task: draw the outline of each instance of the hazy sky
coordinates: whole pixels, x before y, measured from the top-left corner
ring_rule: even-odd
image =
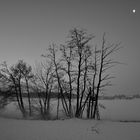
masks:
[[[140,93],[140,42],[140,4],[139,0],[73,0],[16,0],[0,0],[0,62],[5,61],[5,60],[10,64],[16,63],[18,59],[23,59],[30,64],[34,64],[36,60],[37,61],[41,60],[40,54],[44,53],[45,49],[49,44],[53,42],[60,43],[64,43],[69,30],[75,27],[81,27],[87,29],[88,33],[92,33],[96,35],[95,40],[100,40],[103,32],[107,32],[107,39],[112,42],[122,42],[123,49],[119,52],[117,56],[118,60],[124,62],[128,64],[127,66],[119,66],[112,70],[117,78],[113,81],[115,85],[110,92],[115,93]],[[137,9],[135,13],[132,12],[133,9]]]

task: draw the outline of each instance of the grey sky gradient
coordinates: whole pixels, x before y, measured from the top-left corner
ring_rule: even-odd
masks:
[[[127,66],[119,66],[112,70],[117,78],[113,81],[115,85],[109,92],[112,93],[124,93],[129,94],[136,93],[140,93],[140,53],[140,42],[139,44],[140,36],[140,2],[135,0],[43,0],[32,0],[1,0],[0,3],[0,62],[7,60],[8,64],[12,64],[16,63],[18,59],[23,59],[30,64],[34,64],[36,61],[40,61],[42,59],[40,56],[45,50],[48,45],[53,42],[58,43],[64,43],[69,30],[74,27],[81,27],[87,29],[88,33],[92,33],[96,35],[95,41],[97,42],[101,39],[103,32],[107,32],[107,39],[112,42],[122,42],[123,49],[115,56],[118,60],[124,62],[128,64]],[[131,12],[134,9],[136,9],[136,13]]]

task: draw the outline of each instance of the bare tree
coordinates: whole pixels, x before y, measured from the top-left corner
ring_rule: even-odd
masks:
[[[15,65],[13,65],[9,68],[6,63],[5,61],[2,65],[1,72],[3,76],[3,78],[7,81],[7,85],[11,86],[11,91],[12,93],[12,88],[14,88],[14,92],[16,95],[17,100],[19,108],[21,111],[23,115],[23,117],[26,117],[27,113],[23,99],[23,91],[26,91],[22,88],[25,81],[26,85],[26,87],[28,95],[28,99],[30,114],[31,116],[31,103],[30,99],[29,84],[29,80],[32,76],[31,73],[32,69],[31,66],[27,66],[27,65],[23,60],[19,60]]]
[[[33,76],[32,71],[32,67],[28,65],[27,64],[27,63],[22,60],[21,60],[18,62],[20,66],[19,69],[20,70],[22,74],[24,79],[25,79],[26,86],[28,97],[29,110],[29,114],[31,117],[32,113],[31,102],[30,92],[29,81]]]
[[[13,87],[9,85],[7,79],[5,79],[5,77],[0,71],[0,109],[5,109],[6,106],[11,102],[12,102],[12,101],[14,97],[12,92],[11,92]]]
[[[93,38],[95,36],[91,35],[87,35],[87,34],[83,29],[79,29],[75,28],[74,29],[70,31],[70,35],[69,46],[71,46],[75,52],[74,55],[75,59],[74,62],[77,67],[75,68],[78,69],[74,71],[76,71],[76,92],[77,98],[76,107],[76,111],[75,116],[78,117],[80,116],[82,108],[82,100],[85,93],[86,86],[87,70],[87,61],[91,54],[88,52],[90,52],[90,48],[88,44]],[[84,82],[81,82],[82,81]]]
[[[42,117],[44,118],[42,119],[49,119],[50,117],[50,106],[51,92],[53,85],[53,74],[54,72],[52,68],[53,68],[51,63],[47,62],[45,63],[41,63],[37,66],[35,74],[36,75],[32,81],[33,84],[35,88],[34,89],[36,93],[37,91],[38,95],[39,103]],[[42,92],[42,96],[41,94]]]
[[[22,75],[20,70],[19,72],[18,65],[18,64],[9,68],[6,63],[5,61],[2,65],[1,72],[3,76],[3,77],[8,83],[10,85],[14,87],[14,91],[16,94],[17,101],[19,106],[19,108],[21,111],[23,115],[23,117],[26,117],[26,113],[23,100],[21,90],[21,83]]]
[[[42,56],[46,56],[44,57],[48,56],[46,57],[50,59],[48,61],[52,62],[55,73],[53,76],[57,79],[58,88],[59,92],[58,93],[58,97],[61,97],[61,99],[63,107],[64,110],[66,115],[69,116],[69,110],[65,95],[64,94],[63,86],[62,85],[64,73],[62,72],[62,68],[61,61],[59,59],[60,54],[57,55],[58,51],[58,49],[56,45],[55,44],[51,44],[53,45],[50,45],[48,51],[49,49],[49,54],[45,55]]]
[[[98,100],[100,91],[104,88],[108,86],[109,86],[113,85],[111,83],[111,79],[115,77],[111,75],[113,74],[111,73],[106,72],[111,68],[115,66],[117,64],[119,64],[119,62],[115,61],[111,58],[112,53],[113,54],[121,48],[120,43],[114,44],[107,44],[105,37],[105,33],[104,32],[103,36],[101,49],[99,51],[95,50],[95,65],[96,69],[93,77],[94,78],[93,83],[94,83],[93,86],[94,91],[92,92],[95,94],[95,98],[94,111],[91,115],[91,117],[95,119],[97,115],[97,119],[100,119],[99,111],[98,106]],[[97,86],[95,86],[95,77],[97,81]],[[97,54],[99,54],[99,57],[97,57]],[[99,58],[99,61],[96,59]]]
[[[64,72],[66,75],[67,77],[68,75],[68,83],[66,80],[64,81],[65,87],[63,87],[68,96],[69,102],[69,114],[71,118],[72,114],[72,102],[73,86],[74,79],[73,74],[73,68],[74,54],[72,49],[74,48],[68,44],[69,45],[61,45],[61,48],[60,49],[62,53],[62,60],[64,64],[63,65],[62,70],[64,70]]]

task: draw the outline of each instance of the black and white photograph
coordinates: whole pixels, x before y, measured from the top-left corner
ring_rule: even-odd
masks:
[[[0,140],[140,140],[140,0],[0,0]]]

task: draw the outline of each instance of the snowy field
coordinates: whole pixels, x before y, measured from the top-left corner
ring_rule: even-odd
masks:
[[[139,110],[140,104],[140,99],[134,99],[132,100],[100,100],[100,103],[103,104],[106,108],[105,110],[101,108],[100,109],[101,120],[100,121],[80,119],[72,118],[74,119],[56,120],[48,121],[32,120],[12,119],[13,117],[18,118],[22,117],[21,116],[20,112],[18,112],[15,108],[15,104],[10,104],[12,105],[7,106],[6,110],[1,112],[0,123],[0,140],[140,140],[140,108]]]
[[[61,120],[51,121],[44,121],[22,120],[8,119],[0,118],[0,140],[140,140],[140,123],[129,123],[120,122],[102,121],[86,120],[76,119]]]
[[[105,109],[100,108],[101,119],[105,120],[122,121],[140,121],[140,108],[139,110],[140,104],[140,99],[124,100],[125,99],[121,100],[118,99],[114,100],[100,100],[99,102],[105,106],[107,108]]]

